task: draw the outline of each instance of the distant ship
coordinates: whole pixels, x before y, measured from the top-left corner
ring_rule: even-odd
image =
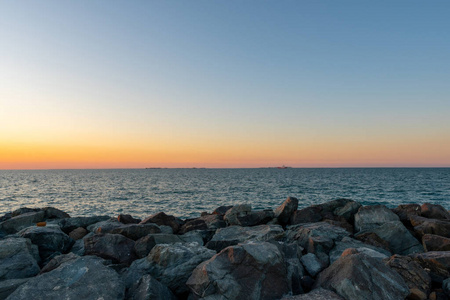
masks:
[[[292,168],[284,165],[276,168],[279,169],[285,169]]]

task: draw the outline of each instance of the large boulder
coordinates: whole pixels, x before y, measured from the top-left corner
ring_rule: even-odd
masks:
[[[259,241],[280,240],[284,237],[284,232],[283,228],[279,225],[258,225],[260,226],[248,227],[235,226],[231,226],[224,228],[218,229],[215,234],[212,238],[205,246],[214,250],[219,251],[229,246],[235,245],[242,242],[251,240],[255,241]]]
[[[290,291],[287,277],[287,271],[282,254],[276,246],[270,243],[264,242],[246,243],[228,247],[210,259],[197,266],[186,283],[196,299],[246,299],[250,300],[279,299]]]
[[[375,205],[371,206],[365,206],[361,207],[355,215],[355,228],[356,232],[367,230],[370,230],[384,224],[384,223],[394,221],[398,221],[400,220],[398,216],[386,207],[383,205]]]
[[[436,204],[424,203],[421,207],[421,214],[423,217],[435,219],[443,219],[450,220],[450,214],[443,206]]]
[[[23,230],[19,233],[22,237],[30,239],[32,243],[38,246],[41,259],[44,261],[51,256],[55,254],[67,253],[73,245],[75,241],[66,234],[58,227],[54,226],[50,227],[30,227]]]
[[[426,296],[430,293],[431,283],[431,278],[425,270],[416,262],[412,258],[405,256],[395,255],[385,260],[385,264],[389,267],[397,272],[404,280],[410,290],[410,293],[414,293],[415,290],[418,290],[422,293],[418,293]]]
[[[314,277],[320,272],[324,269],[324,267],[320,260],[318,259],[316,255],[312,253],[308,253],[300,258],[300,260],[303,265],[308,273],[313,277]]]
[[[87,226],[87,230],[90,232],[97,233],[109,233],[114,229],[119,228],[125,226],[115,218],[111,218],[106,220],[98,222],[92,224]]]
[[[251,214],[250,213],[252,209],[250,204],[242,204],[234,206],[225,213],[224,218],[224,222],[225,220],[228,225],[240,225],[240,223],[238,217],[242,218],[249,214]]]
[[[12,279],[4,280],[0,281],[0,299],[3,300],[5,299],[12,293],[21,285],[28,281],[31,278],[22,278],[20,279]]]
[[[282,300],[343,300],[345,299],[341,297],[332,291],[321,288],[318,288],[306,294],[291,296],[286,296],[281,299]]]
[[[41,222],[45,220],[45,212],[41,210],[35,211],[20,214],[0,223],[0,233],[3,232],[7,234],[12,234],[17,232],[23,229],[36,224],[36,223]]]
[[[274,213],[272,210],[268,209],[269,210],[257,211],[252,211],[246,215],[241,217],[242,216],[237,216],[238,223],[234,225],[238,225],[246,227],[249,226],[254,226],[266,224],[271,221],[272,221],[274,217]]]
[[[45,207],[41,210],[44,211],[46,220],[47,219],[59,219],[70,218],[70,215],[63,211],[53,207]]]
[[[137,240],[134,246],[136,254],[140,259],[147,256],[153,248],[155,246],[158,244],[169,244],[180,243],[184,242],[181,236],[172,234],[150,234]]]
[[[162,225],[169,226],[173,229],[173,233],[177,233],[180,228],[183,224],[182,220],[178,218],[171,215],[168,215],[163,212],[159,212],[146,218],[139,223],[139,224],[143,224],[154,223],[158,225]]]
[[[323,218],[321,214],[321,208],[316,206],[310,206],[312,207],[307,207],[293,212],[289,221],[289,225],[293,225],[305,223],[312,223],[321,221]]]
[[[205,215],[200,217],[200,219],[204,221],[208,229],[215,230],[219,229],[220,228],[226,227],[226,223],[223,219],[223,215],[216,214],[213,214],[209,215]]]
[[[69,234],[68,235],[74,240],[76,241],[81,239],[88,234],[88,232],[85,228],[81,227],[79,227],[69,232]]]
[[[431,219],[423,217],[417,216],[412,216],[410,219],[411,223],[414,227],[415,233],[420,237],[426,234],[433,234],[445,237],[450,238],[450,221],[448,220]]]
[[[132,216],[128,214],[119,214],[117,218],[118,221],[124,224],[137,224],[141,222],[142,221],[141,219],[137,219]]]
[[[432,280],[438,283],[442,283],[446,278],[450,277],[450,251],[433,251],[429,252],[414,254],[409,255],[425,269],[428,269]]]
[[[172,290],[176,295],[182,295],[188,292],[188,289],[185,283],[193,271],[200,263],[209,259],[215,254],[215,252],[197,243],[178,243],[174,244],[161,244],[154,247],[146,259],[149,262],[148,273]]]
[[[85,255],[95,255],[105,259],[111,259],[114,263],[125,264],[129,265],[134,260],[137,258],[134,251],[134,241],[122,235],[118,234],[97,234],[85,239],[84,240]]]
[[[281,205],[275,210],[274,217],[277,218],[279,223],[282,224],[287,224],[289,221],[293,212],[297,210],[298,206],[298,199],[293,197],[288,197],[283,203],[282,205]]]
[[[436,235],[430,234],[424,234],[422,238],[422,244],[426,251],[450,251],[450,238],[448,238]]]
[[[8,237],[4,239],[0,240],[0,280],[17,279],[29,277],[37,275],[41,269],[38,266],[39,254],[37,246],[33,245],[29,239]]]
[[[126,299],[133,300],[145,300],[149,299],[154,300],[177,300],[177,297],[165,286],[148,274],[147,274],[139,279],[139,281],[135,284],[128,290]]]
[[[75,260],[79,258],[79,256],[73,253],[67,253],[69,254],[64,254],[53,257],[41,270],[40,273],[41,274],[52,271],[53,270],[57,268],[62,264],[71,261]]]
[[[67,234],[79,227],[87,228],[89,225],[93,224],[110,219],[110,217],[106,216],[92,216],[88,217],[74,217],[58,220],[56,224]]]
[[[16,289],[8,298],[8,300],[30,299],[37,300],[82,299],[92,300],[103,299],[119,300],[125,298],[125,287],[117,273],[112,269],[104,265],[102,260],[94,257],[85,256],[63,264],[54,270],[31,279]]]
[[[399,217],[400,221],[402,221],[406,227],[410,227],[411,226],[410,219],[412,216],[420,216],[421,214],[421,206],[417,204],[403,204],[391,210]]]
[[[365,253],[370,256],[381,259],[387,258],[392,255],[390,252],[382,248],[376,247],[372,245],[366,244],[358,240],[353,239],[349,237],[345,237],[340,241],[336,241],[336,242],[333,248],[329,253],[330,263],[331,264],[338,260],[344,251],[349,248],[354,248],[361,252]]]
[[[128,224],[118,227],[113,228],[106,230],[102,229],[101,232],[102,233],[120,234],[124,236],[133,240],[137,240],[149,234],[161,233],[160,227],[155,224],[149,223],[147,224]]]
[[[349,201],[351,202],[347,202],[344,206],[337,207],[334,211],[333,214],[339,217],[343,217],[347,222],[352,223],[354,222],[354,216],[362,205],[358,202],[354,201]]]
[[[345,299],[364,299],[369,300],[373,299],[388,300],[406,299],[404,298],[409,295],[409,289],[401,276],[397,273],[386,266],[377,259],[371,257],[363,253],[356,253],[343,256],[319,274],[314,287],[316,288],[320,287],[334,291]]]

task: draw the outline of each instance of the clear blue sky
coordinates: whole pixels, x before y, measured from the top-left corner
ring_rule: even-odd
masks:
[[[74,160],[87,166],[98,166],[86,159],[85,141],[109,154],[99,167],[134,167],[142,165],[253,166],[285,163],[296,166],[426,166],[450,166],[450,1],[144,1],[5,1],[0,3],[0,140],[5,152],[4,168],[39,167],[71,167]],[[41,149],[35,156],[24,150],[18,159],[13,153],[22,147]],[[74,149],[70,156],[64,158],[61,152],[68,148]],[[52,147],[59,153],[44,150]],[[380,153],[373,152],[379,146]]]

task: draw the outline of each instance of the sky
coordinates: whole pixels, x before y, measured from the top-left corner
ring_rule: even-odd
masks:
[[[450,167],[450,1],[319,1],[47,1],[0,1],[0,169],[144,168],[149,167],[270,167],[284,165],[295,167]]]

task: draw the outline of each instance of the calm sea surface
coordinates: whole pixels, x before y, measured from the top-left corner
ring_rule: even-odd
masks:
[[[407,203],[423,203],[428,202],[443,205],[446,209],[450,209],[450,168],[402,168],[297,169],[154,169],[112,170],[52,170],[0,171],[0,215],[21,207],[38,207],[51,206],[64,210],[72,216],[80,216],[97,214],[115,216],[122,212],[141,218],[160,211],[182,217],[198,217],[202,211],[210,212],[220,205],[251,203],[254,209],[275,208],[289,196],[297,197],[302,207],[344,197],[358,201],[365,205],[370,204],[382,204],[392,207]]]

